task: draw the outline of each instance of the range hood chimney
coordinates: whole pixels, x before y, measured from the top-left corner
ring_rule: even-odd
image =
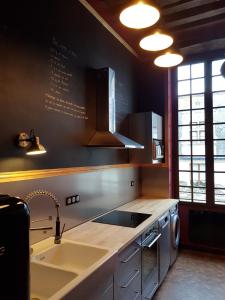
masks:
[[[102,147],[122,149],[129,148],[136,148],[143,149],[144,146],[116,132],[115,106],[115,72],[110,68],[104,68],[97,71],[97,88],[96,111],[96,132],[90,140],[87,146],[92,147]]]

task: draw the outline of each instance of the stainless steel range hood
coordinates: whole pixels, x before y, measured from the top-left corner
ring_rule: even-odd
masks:
[[[97,71],[97,83],[96,116],[96,132],[90,140],[87,146],[92,147],[102,147],[123,149],[126,148],[136,148],[143,149],[144,146],[116,132],[115,107],[115,72],[110,68],[104,68]]]

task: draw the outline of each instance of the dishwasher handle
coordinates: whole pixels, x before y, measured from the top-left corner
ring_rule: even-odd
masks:
[[[151,248],[154,243],[161,237],[161,233],[159,233],[159,234],[147,243],[146,243],[142,246],[146,248]]]
[[[168,221],[166,223],[165,222],[161,228],[164,229],[168,226],[169,220],[168,218]]]

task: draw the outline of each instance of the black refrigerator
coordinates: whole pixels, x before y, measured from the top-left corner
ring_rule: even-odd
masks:
[[[0,299],[5,300],[29,300],[29,276],[30,278],[29,269],[29,228],[30,224],[29,210],[27,204],[19,198],[13,197],[6,195],[0,195]]]

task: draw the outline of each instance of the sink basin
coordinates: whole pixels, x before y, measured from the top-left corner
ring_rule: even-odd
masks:
[[[89,268],[97,262],[108,253],[108,250],[92,246],[76,243],[64,241],[62,244],[53,246],[53,247],[45,251],[40,254],[35,256],[35,260],[46,263],[54,265],[62,268],[68,270],[78,273],[78,274]]]
[[[33,262],[32,261],[30,265],[31,279],[31,293],[30,300],[43,300],[47,299],[52,296],[65,286],[68,283],[77,277],[77,274],[71,272],[58,269],[48,266]]]

